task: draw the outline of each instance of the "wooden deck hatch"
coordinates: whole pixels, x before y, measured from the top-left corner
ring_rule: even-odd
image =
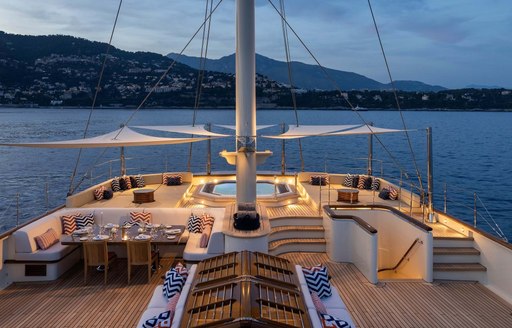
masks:
[[[199,263],[196,276],[189,295],[181,323],[181,327],[288,327],[312,327],[302,297],[297,278],[292,265],[288,260],[256,252],[243,251],[231,253],[208,259]]]

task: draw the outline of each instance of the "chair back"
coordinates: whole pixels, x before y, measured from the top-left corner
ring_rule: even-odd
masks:
[[[127,247],[128,265],[138,265],[151,264],[152,262],[151,249],[151,245],[149,240],[140,240],[142,241],[134,240],[128,240],[127,243]]]
[[[104,265],[108,264],[108,254],[107,241],[87,241],[83,243],[84,251],[84,257],[85,265],[90,266],[95,266]]]

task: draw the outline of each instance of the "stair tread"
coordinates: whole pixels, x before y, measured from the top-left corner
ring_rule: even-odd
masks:
[[[434,255],[480,255],[480,251],[472,247],[434,247],[433,250]]]
[[[433,267],[434,271],[485,271],[487,270],[485,266],[484,266],[479,263],[433,263]]]
[[[455,240],[468,241],[472,241],[475,239],[472,237],[462,237],[444,236],[434,236],[433,239],[436,240]]]
[[[323,238],[287,238],[285,239],[280,239],[269,243],[269,250],[270,250],[285,244],[325,244],[326,240]]]
[[[292,225],[288,225],[286,226],[282,226],[272,227],[272,232],[283,231],[297,230],[306,231],[324,231],[324,230],[323,226],[302,226],[296,225],[298,226]]]

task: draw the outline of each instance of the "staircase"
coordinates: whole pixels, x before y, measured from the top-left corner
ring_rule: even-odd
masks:
[[[485,277],[486,267],[480,264],[480,251],[473,247],[473,237],[467,237],[460,238],[452,237],[434,237],[433,262],[434,279],[439,280],[453,280],[476,281],[482,281]]]
[[[271,232],[269,236],[268,254],[276,256],[284,253],[295,252],[311,252],[324,253],[326,250],[326,242],[324,236],[323,222],[321,217],[309,216],[311,217],[278,217],[270,218]]]

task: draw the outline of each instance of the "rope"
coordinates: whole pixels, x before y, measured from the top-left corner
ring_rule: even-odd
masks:
[[[299,121],[297,107],[296,96],[294,88],[292,71],[291,66],[291,58],[289,44],[288,30],[284,18],[286,16],[284,2],[284,0],[280,0],[280,9],[282,14],[281,18],[284,43],[285,53],[287,64],[289,83],[290,81],[290,89],[296,124],[297,128],[299,125]],[[304,171],[304,160],[303,156],[301,138],[298,138],[299,154],[301,165],[301,171]],[[285,142],[283,139],[283,143]]]
[[[120,0],[114,22],[108,44],[98,80],[95,90],[95,92],[85,129],[84,130],[83,139],[85,139],[87,134],[92,116],[96,103],[98,95],[101,89],[101,84],[105,69],[108,56],[110,52],[112,42],[120,11],[122,4],[122,0]],[[73,188],[73,184],[81,157],[83,149],[80,148],[71,177],[70,181],[70,185],[68,191],[68,195],[72,195],[73,191],[76,190],[76,187]]]
[[[349,106],[369,129],[372,133],[373,131],[370,124],[362,117],[361,113],[357,111],[347,97],[344,96],[342,91],[335,80],[331,76],[325,68],[320,63],[316,57],[302,39],[293,28],[286,19],[279,11],[274,4],[272,0],[268,0],[268,1],[274,9],[281,17],[288,27],[292,32],[311,57],[316,63],[322,71],[326,77],[332,84],[335,88],[338,93],[343,97]],[[378,135],[374,134],[374,137],[383,148],[399,171],[404,173],[408,181],[409,177],[406,171],[403,167],[384,144]]]
[[[423,190],[423,184],[421,176],[412,145],[407,129],[407,128],[400,105],[394,80],[392,77],[391,72],[385,51],[383,45],[378,27],[370,0],[368,0],[368,3],[374,25],[383,57],[385,62],[386,67],[389,79],[392,86],[392,90],[402,123],[407,140],[408,144],[411,154],[421,190]]]
[[[204,19],[208,21],[208,26],[204,25],[203,28],[202,41],[200,55],[200,66],[198,72],[195,101],[193,115],[192,126],[195,126],[197,114],[197,110],[199,107],[202,90],[204,76],[204,72],[206,65],[211,25],[211,19],[212,18],[208,19],[208,11],[210,7],[210,16],[211,14],[211,10],[213,7],[213,0],[210,1],[211,5],[209,6],[209,0],[206,0],[205,15]],[[189,150],[187,168],[190,173],[191,170],[192,155],[193,147],[193,143],[189,143]],[[194,137],[193,133],[190,137]]]

